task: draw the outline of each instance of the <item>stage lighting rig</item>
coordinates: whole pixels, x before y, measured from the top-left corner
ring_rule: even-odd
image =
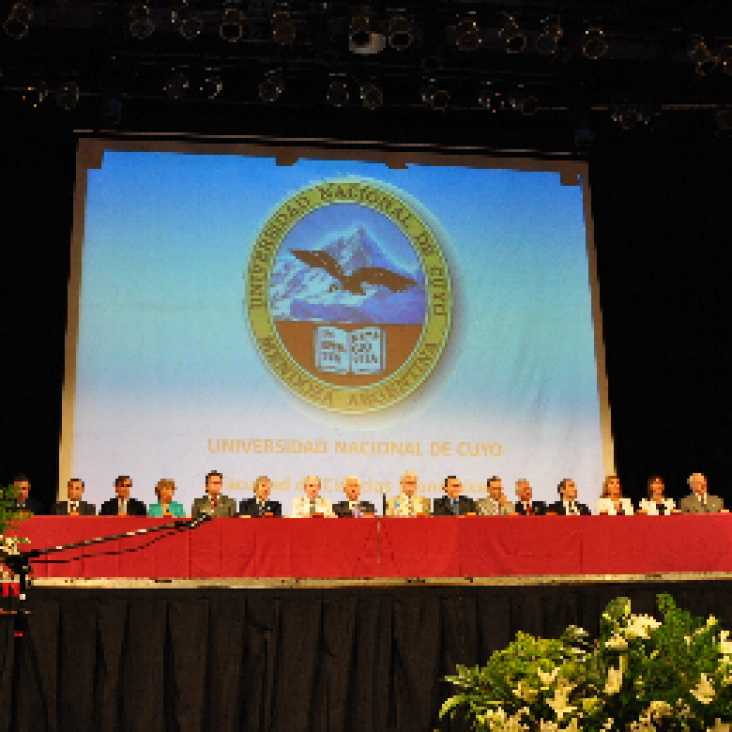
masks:
[[[149,38],[153,33],[155,29],[155,25],[150,16],[150,8],[148,4],[138,3],[131,7],[128,14],[129,20],[128,28],[131,35],[138,40],[143,40]]]
[[[292,45],[296,38],[297,32],[296,27],[289,12],[287,11],[274,11],[271,22],[272,30],[272,40],[276,43],[282,45]]]
[[[537,113],[539,106],[538,99],[534,96],[526,93],[522,87],[518,87],[511,95],[509,99],[509,105],[511,109],[520,113],[526,116],[531,116]]]
[[[482,45],[482,38],[480,28],[474,17],[466,17],[460,19],[457,24],[456,33],[456,44],[461,51],[476,51]]]
[[[705,76],[711,73],[716,69],[720,62],[720,57],[713,54],[703,37],[699,36],[693,36],[690,42],[688,53],[689,58],[695,65],[697,74],[701,76]]]
[[[559,17],[553,17],[545,19],[542,26],[542,30],[536,38],[536,50],[542,55],[548,56],[555,55],[559,49],[559,45],[564,33]]]
[[[506,52],[510,54],[517,54],[521,53],[526,49],[528,41],[527,36],[521,31],[517,21],[513,16],[505,15],[504,19],[499,33],[505,44]]]
[[[347,105],[350,100],[350,95],[347,82],[344,77],[333,77],[329,83],[326,95],[326,98],[329,104],[335,107],[342,107]]]
[[[388,24],[388,42],[390,47],[400,51],[409,48],[414,41],[414,37],[412,29],[412,24],[409,18],[403,15],[397,15],[390,18]]]
[[[199,36],[203,28],[203,22],[201,18],[193,14],[190,8],[186,3],[172,11],[172,17],[173,23],[177,25],[180,35],[185,39],[189,41],[193,40]]]
[[[69,81],[60,85],[56,91],[56,102],[59,107],[64,109],[69,110],[77,106],[80,98],[80,92],[77,82]]]
[[[15,40],[22,40],[28,35],[30,24],[34,14],[31,5],[20,2],[13,5],[7,18],[3,24],[3,28],[6,34],[11,38]]]
[[[181,72],[173,72],[166,80],[164,86],[164,90],[168,98],[174,100],[179,100],[187,96],[190,86],[190,82],[187,75]]]
[[[494,88],[492,84],[486,83],[479,93],[478,99],[478,103],[480,107],[494,114],[504,109],[506,104],[506,99],[502,93]]]
[[[386,40],[384,36],[376,30],[374,17],[370,8],[366,7],[354,13],[350,20],[349,31],[349,50],[353,53],[361,55],[372,55],[380,52],[386,47]]]
[[[436,80],[430,80],[422,90],[421,95],[423,103],[437,111],[445,111],[449,105],[450,99],[450,95],[448,91],[440,86]]]
[[[603,57],[607,53],[609,46],[603,28],[597,24],[585,30],[582,46],[582,52],[585,57],[592,60],[597,60]]]
[[[223,82],[221,77],[219,74],[212,72],[209,68],[200,88],[203,95],[209,99],[214,99],[220,94],[223,89]]]
[[[231,43],[240,41],[244,33],[244,14],[239,8],[229,7],[223,11],[219,29],[219,34],[222,39]]]
[[[363,105],[366,109],[374,110],[382,106],[384,101],[383,90],[373,82],[368,82],[361,85],[360,90],[360,96]]]
[[[284,81],[278,71],[270,71],[260,83],[259,88],[259,94],[260,100],[266,104],[273,104],[278,100],[284,91],[285,87]]]

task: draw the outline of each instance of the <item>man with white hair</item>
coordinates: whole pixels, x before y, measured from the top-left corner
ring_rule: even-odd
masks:
[[[691,488],[692,493],[681,500],[679,506],[683,513],[710,513],[727,512],[724,508],[723,500],[719,496],[710,495],[707,490],[707,483],[706,476],[701,473],[693,473],[688,479],[688,483]]]
[[[361,517],[365,514],[369,516],[373,516],[376,510],[373,503],[360,499],[361,487],[359,478],[355,476],[347,476],[344,482],[344,489],[347,499],[334,504],[332,509],[338,517]]]
[[[401,476],[400,483],[400,494],[391,498],[387,501],[386,514],[388,516],[406,517],[425,516],[429,516],[431,512],[431,507],[429,499],[424,496],[415,495],[418,489],[418,479],[417,474],[411,471],[407,471]]]
[[[306,477],[303,486],[305,494],[294,499],[292,512],[290,517],[295,518],[307,518],[315,515],[329,517],[335,517],[332,506],[331,501],[320,496],[321,482],[318,476],[311,475]]]

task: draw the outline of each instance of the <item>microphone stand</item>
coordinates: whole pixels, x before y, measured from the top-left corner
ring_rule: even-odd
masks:
[[[30,613],[24,606],[26,599],[26,592],[31,583],[28,577],[31,570],[31,560],[49,554],[141,535],[159,533],[166,531],[175,532],[195,529],[213,518],[212,513],[205,513],[194,519],[188,519],[108,536],[101,537],[43,549],[31,550],[8,556],[3,560],[5,564],[19,579],[18,607],[15,613],[15,628],[14,633],[15,645],[13,657],[13,677],[11,683],[11,730],[18,730],[18,700],[21,662],[20,641],[25,638],[27,617]],[[37,666],[37,660],[31,652],[31,666],[37,676],[39,672]],[[74,561],[75,557],[65,561]]]

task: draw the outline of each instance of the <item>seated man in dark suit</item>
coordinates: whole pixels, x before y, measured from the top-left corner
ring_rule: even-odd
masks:
[[[570,479],[563,479],[558,486],[558,492],[562,496],[562,500],[556,502],[546,507],[546,513],[553,512],[559,515],[591,515],[591,511],[587,506],[576,501],[577,495],[577,490],[574,481]]]
[[[360,500],[361,487],[359,478],[355,476],[347,476],[344,482],[344,491],[348,499],[338,502],[333,505],[333,510],[337,517],[361,517],[365,514],[374,515],[376,510],[374,505],[368,501]]]
[[[532,501],[532,488],[528,480],[524,479],[519,479],[516,483],[515,490],[519,500],[515,505],[515,511],[517,515],[543,515],[546,510],[546,506],[544,502],[538,501]]]
[[[14,477],[14,486],[16,490],[16,507],[22,512],[37,515],[43,515],[45,510],[42,504],[34,498],[29,496],[30,488],[30,482],[26,475],[19,474]]]
[[[235,500],[222,494],[223,478],[222,474],[216,471],[211,471],[206,477],[205,483],[207,496],[195,498],[192,508],[192,519],[198,518],[202,515],[208,515],[214,517],[237,517],[237,508]]]
[[[102,504],[100,510],[100,515],[111,516],[115,515],[124,516],[147,516],[147,508],[144,503],[136,499],[130,497],[130,490],[132,486],[132,482],[130,476],[119,476],[115,481],[115,486],[116,498],[109,499]]]
[[[282,510],[281,503],[276,501],[270,501],[269,497],[271,489],[271,482],[269,478],[265,476],[260,476],[255,480],[254,491],[254,497],[242,500],[239,505],[239,515],[242,517],[263,517],[268,514],[278,517],[282,517]]]
[[[432,514],[436,516],[475,515],[477,510],[474,499],[461,494],[461,483],[456,476],[448,476],[444,482],[443,489],[446,495],[433,500],[433,509]]]
[[[96,515],[96,507],[92,504],[86,502],[81,499],[84,491],[84,482],[79,479],[73,478],[68,481],[67,487],[68,501],[60,501],[55,504],[53,511],[54,515],[85,516],[92,516]]]

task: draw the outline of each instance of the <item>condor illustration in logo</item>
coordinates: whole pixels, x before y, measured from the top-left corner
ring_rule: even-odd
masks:
[[[383,410],[407,398],[426,382],[439,361],[449,337],[452,309],[450,275],[437,228],[423,209],[406,194],[380,182],[361,178],[347,178],[320,182],[298,192],[282,202],[264,224],[255,243],[246,275],[245,304],[253,337],[266,364],[290,390],[318,408],[349,414]]]

